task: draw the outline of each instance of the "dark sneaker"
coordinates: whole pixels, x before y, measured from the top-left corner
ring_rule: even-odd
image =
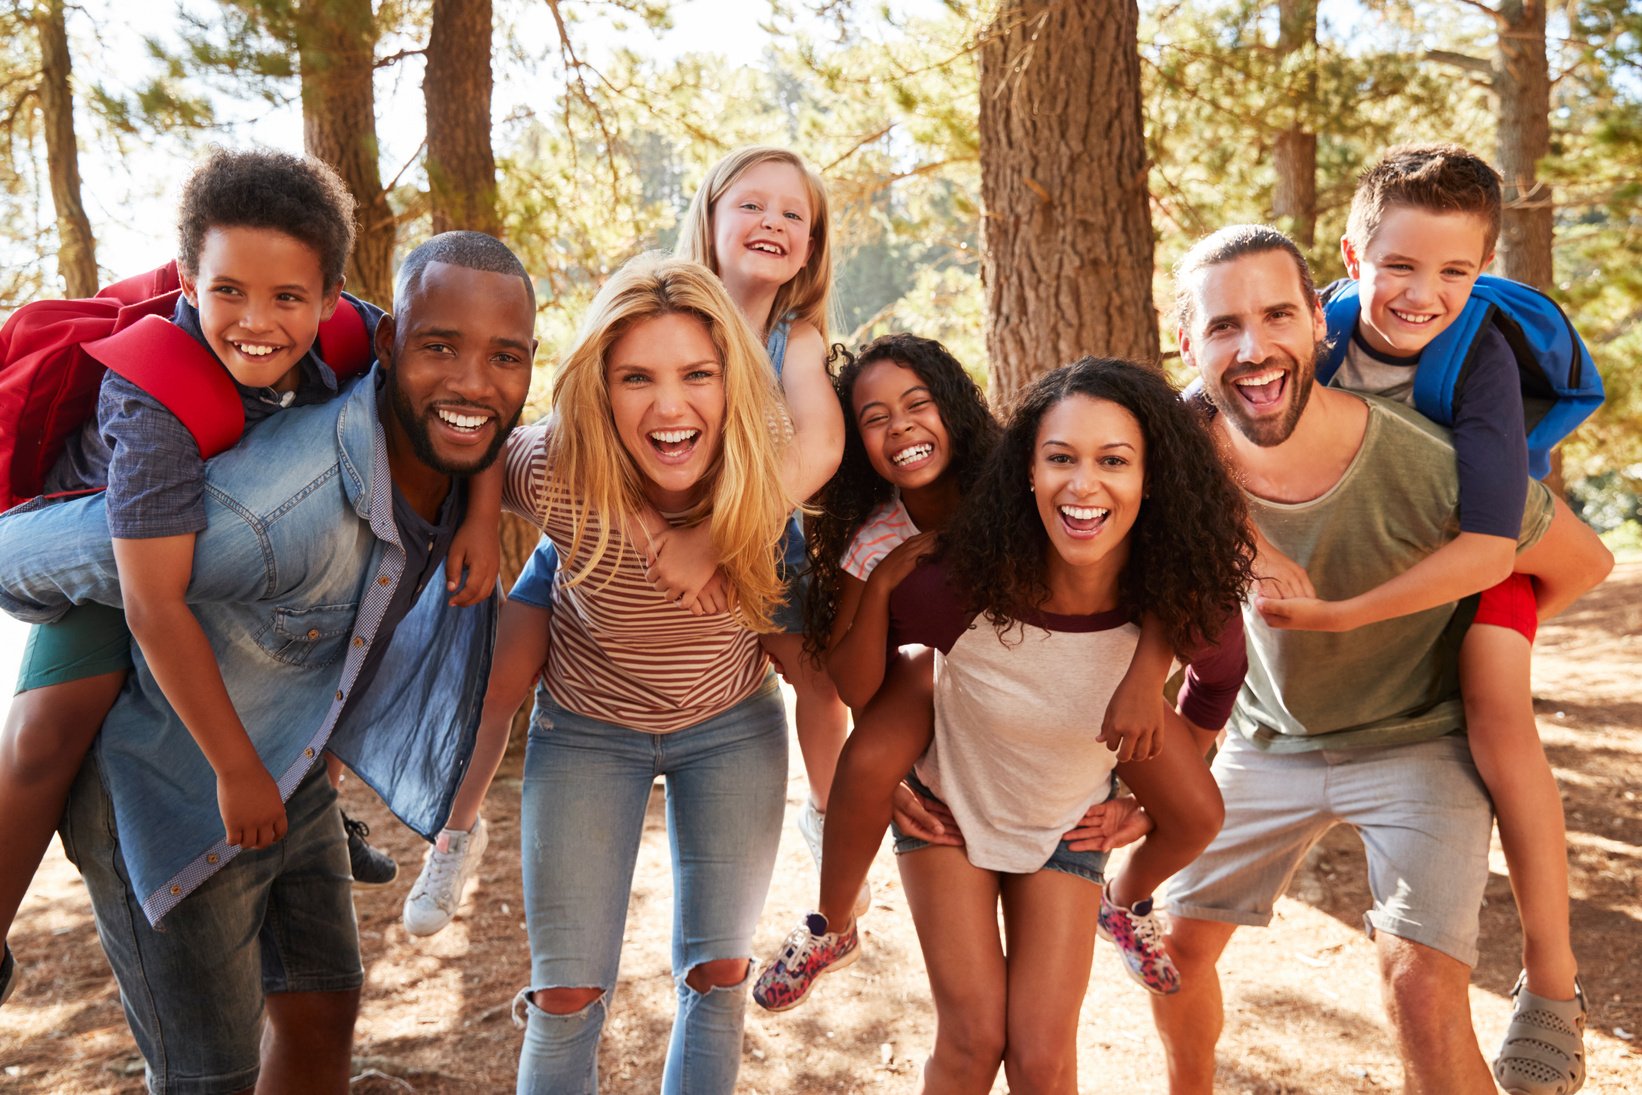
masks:
[[[818,913],[811,913],[787,938],[779,955],[760,972],[753,989],[753,998],[764,1009],[775,1012],[791,1009],[803,1001],[817,978],[823,974],[838,971],[854,963],[860,956],[857,926],[853,923],[842,933],[829,933],[827,918]]]
[[[1169,995],[1179,991],[1179,973],[1163,946],[1163,929],[1159,919],[1153,911],[1151,897],[1135,903],[1132,908],[1126,909],[1110,901],[1103,892],[1098,919],[1098,934],[1115,944],[1130,977],[1153,994]]]
[[[374,847],[368,842],[369,826],[342,813],[342,822],[347,835],[348,848],[352,875],[355,883],[364,886],[381,886],[393,881],[397,874],[397,863],[390,855]]]
[[[13,954],[8,945],[0,944],[3,949],[3,956],[0,956],[0,1005],[3,1005],[15,989],[17,981],[17,966]]]

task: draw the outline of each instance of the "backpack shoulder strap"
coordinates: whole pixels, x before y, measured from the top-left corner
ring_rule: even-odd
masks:
[[[331,317],[321,324],[318,331],[317,348],[320,357],[332,370],[340,382],[367,370],[374,357],[370,335],[364,320],[350,295],[343,293]]]
[[[1340,279],[1324,289],[1321,300],[1327,327],[1328,346],[1325,353],[1318,363],[1317,379],[1326,386],[1342,364],[1359,317],[1361,305],[1356,280]]]
[[[166,319],[150,313],[112,335],[84,344],[86,352],[111,370],[149,393],[178,418],[194,437],[204,459],[214,456],[234,446],[245,431],[244,410],[232,378],[194,338]]]
[[[1457,319],[1421,351],[1415,375],[1413,394],[1415,407],[1427,417],[1443,425],[1450,426],[1455,422],[1456,394],[1461,388],[1463,376],[1474,360],[1480,333],[1491,323],[1495,308],[1488,300],[1472,294]]]

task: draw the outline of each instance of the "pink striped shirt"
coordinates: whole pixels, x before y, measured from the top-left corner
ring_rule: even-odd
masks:
[[[598,515],[591,515],[578,554],[572,558],[571,485],[550,477],[547,457],[548,429],[545,421],[516,430],[508,442],[503,506],[542,528],[560,554],[549,633],[552,642],[544,682],[556,703],[581,715],[651,733],[666,733],[692,726],[720,714],[753,693],[769,671],[757,637],[731,614],[697,617],[665,599],[645,578],[642,552],[617,530],[593,573],[573,587],[563,582],[584,568],[598,534]]]
[[[840,563],[841,569],[846,573],[864,582],[880,561],[896,547],[919,532],[897,494],[874,509],[860,527]]]

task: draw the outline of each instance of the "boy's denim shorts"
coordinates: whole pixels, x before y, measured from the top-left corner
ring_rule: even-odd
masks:
[[[1110,854],[1104,851],[1075,851],[1069,848],[1067,840],[1062,839],[1040,870],[1053,870],[1087,880],[1097,885],[1104,885],[1104,870]],[[891,831],[894,840],[893,849],[896,855],[903,855],[930,846],[929,842],[903,832],[892,820]],[[906,781],[919,796],[935,802],[942,802],[915,774],[909,773]]]
[[[157,928],[150,926],[131,887],[116,834],[112,807],[94,757],[84,765],[69,798],[61,832],[65,851],[80,870],[90,892],[99,936],[118,983],[128,1023],[147,1064],[150,1091],[195,1095],[226,1095],[252,1088],[257,1081],[265,994],[288,992],[344,992],[357,990],[363,982],[346,839],[324,764],[318,764],[286,802],[289,831],[284,840],[268,848],[239,854],[171,911]]]
[[[19,693],[113,672],[128,672],[132,669],[131,638],[122,610],[100,604],[90,603],[73,607],[56,622],[36,625],[30,629],[22,655],[15,692]]]

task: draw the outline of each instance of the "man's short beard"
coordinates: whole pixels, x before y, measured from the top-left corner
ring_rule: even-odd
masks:
[[[1307,404],[1317,373],[1317,366],[1327,343],[1317,343],[1308,368],[1296,367],[1285,379],[1285,397],[1289,403],[1283,414],[1276,419],[1256,419],[1248,416],[1243,402],[1233,393],[1226,390],[1234,386],[1230,384],[1216,385],[1219,390],[1211,392],[1205,385],[1205,393],[1237,432],[1257,447],[1274,447],[1289,440]]]
[[[398,372],[389,368],[387,372],[387,386],[392,410],[419,461],[441,474],[462,477],[471,476],[489,467],[496,459],[522,412],[522,406],[506,424],[501,425],[491,443],[477,462],[470,465],[454,465],[443,460],[434,449],[425,415],[420,417],[398,383]]]

